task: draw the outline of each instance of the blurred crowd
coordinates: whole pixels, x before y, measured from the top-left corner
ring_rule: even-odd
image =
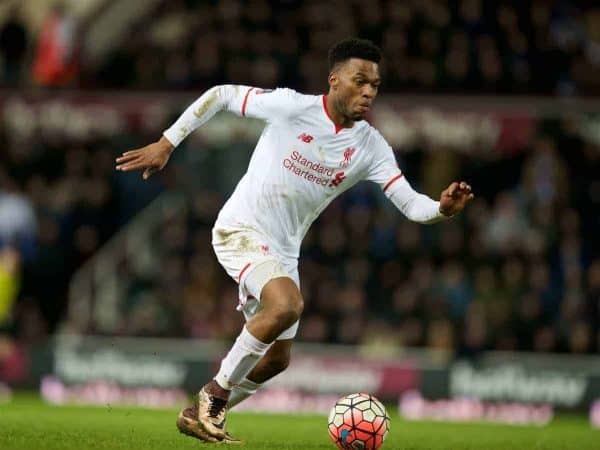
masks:
[[[48,103],[46,109],[36,110],[12,96],[0,104],[0,380],[18,381],[27,374],[27,348],[46,342],[48,335],[54,332],[66,315],[69,284],[72,276],[114,233],[162,189],[159,183],[141,184],[115,175],[113,160],[118,151],[132,147],[150,138],[140,131],[136,133],[103,133],[97,128],[89,132],[89,121],[83,113],[72,112],[58,101]],[[103,116],[100,111],[92,111],[96,126],[104,122],[115,122],[111,117]]]
[[[74,270],[114,232],[118,223],[111,153],[106,151],[105,143],[89,142],[69,143],[59,140],[55,143],[35,141],[21,142],[19,147],[3,142],[0,195],[0,328],[12,329],[25,341],[36,342],[48,333],[64,312],[68,282]]]
[[[563,0],[494,1],[472,0],[382,0],[366,2],[282,0],[171,0],[158,2],[129,27],[129,31],[100,59],[90,58],[82,44],[91,25],[77,24],[67,8],[53,10],[39,30],[28,30],[15,11],[0,28],[0,55],[3,62],[3,84],[30,83],[53,86],[202,89],[224,81],[257,85],[263,87],[290,86],[309,92],[322,92],[326,89],[327,50],[336,40],[353,35],[371,39],[383,49],[385,61],[382,67],[388,91],[512,93],[599,94],[600,86],[600,9],[595,1],[575,2]]]

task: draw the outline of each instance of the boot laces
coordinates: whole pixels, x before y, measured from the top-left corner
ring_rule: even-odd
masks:
[[[211,402],[209,410],[209,416],[213,418],[218,418],[218,417],[222,412],[225,408],[227,404],[227,400],[212,396],[211,397]]]

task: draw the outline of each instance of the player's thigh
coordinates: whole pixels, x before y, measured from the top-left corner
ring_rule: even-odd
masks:
[[[249,268],[246,275],[242,278],[240,284],[241,290],[260,303],[260,310],[266,310],[283,309],[290,310],[298,314],[302,311],[302,298],[299,287],[299,280],[296,261],[287,263],[281,260],[272,257],[271,259],[261,261]],[[247,311],[252,315],[252,301],[248,305]]]
[[[241,291],[248,294],[248,299],[241,307],[247,322],[253,321],[255,317],[264,315],[276,319],[278,323],[286,322],[292,324],[278,335],[274,340],[289,340],[295,338],[299,324],[299,319],[303,309],[303,302],[299,287],[297,266],[290,264],[286,266],[278,261],[274,260],[264,262],[256,267],[242,282]]]
[[[278,298],[291,304],[300,316],[303,308],[303,300],[300,288],[300,283],[297,260],[281,261],[281,271],[275,273],[264,285],[260,297],[262,303],[276,302]],[[281,276],[284,272],[287,276]]]
[[[273,309],[284,309],[292,311],[299,316],[302,313],[304,305],[302,296],[299,288],[295,281],[290,277],[286,276],[279,277],[270,279],[264,286],[260,295],[261,308],[266,310]]]

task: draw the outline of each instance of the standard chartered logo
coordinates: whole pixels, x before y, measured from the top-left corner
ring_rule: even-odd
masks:
[[[563,406],[574,406],[581,402],[587,388],[588,383],[585,377],[577,375],[552,371],[541,371],[534,373],[516,365],[506,365],[476,369],[470,363],[458,363],[451,367],[450,376],[450,392],[452,396],[468,396],[482,399],[509,400],[528,402],[550,403]]]

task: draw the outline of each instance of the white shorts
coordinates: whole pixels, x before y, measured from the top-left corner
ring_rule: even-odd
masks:
[[[267,238],[254,230],[241,228],[227,228],[220,226],[215,226],[212,231],[212,243],[217,259],[226,271],[239,285],[239,303],[237,309],[243,312],[246,322],[258,312],[260,305],[260,297],[263,287],[272,279],[280,277],[289,277],[300,287],[297,259],[281,257],[270,250]],[[300,322],[296,322],[279,336],[277,340],[291,339],[295,337]]]

